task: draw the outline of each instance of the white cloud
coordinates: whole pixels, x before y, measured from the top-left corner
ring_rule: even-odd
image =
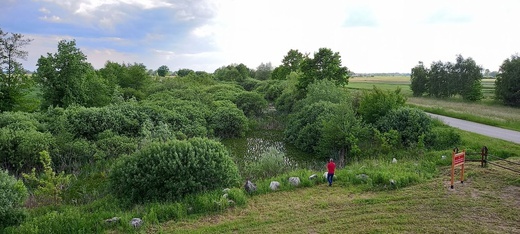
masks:
[[[45,16],[38,18],[44,21],[53,22],[59,22],[63,20],[58,16],[55,16],[55,15],[48,17],[50,16],[45,15]]]

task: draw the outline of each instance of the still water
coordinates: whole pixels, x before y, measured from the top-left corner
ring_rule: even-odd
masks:
[[[258,130],[249,132],[246,136],[247,137],[221,140],[222,142],[229,150],[238,167],[242,168],[249,163],[254,162],[260,158],[266,152],[271,148],[274,148],[284,154],[284,159],[286,166],[294,169],[299,168],[313,169],[314,170],[321,169],[326,162],[320,162],[323,160],[318,160],[314,155],[300,151],[290,144],[284,142],[284,138],[283,131],[275,130]]]

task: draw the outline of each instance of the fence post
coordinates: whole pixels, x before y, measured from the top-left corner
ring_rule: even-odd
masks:
[[[488,148],[486,146],[483,146],[482,150],[481,148],[481,167],[483,167],[487,166],[487,162]]]

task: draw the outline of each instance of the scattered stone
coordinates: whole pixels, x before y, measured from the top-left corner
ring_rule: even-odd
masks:
[[[225,188],[224,190],[223,188],[223,193],[227,194],[228,192],[229,194],[230,189],[229,188]]]
[[[391,179],[390,180],[390,184],[393,186],[395,186],[395,180]]]
[[[395,158],[393,158],[392,163],[397,163],[397,159]]]
[[[369,176],[365,174],[359,174],[355,176],[357,177],[355,178],[361,179],[359,180],[365,181],[369,179]]]
[[[298,186],[300,184],[300,180],[299,177],[290,177],[289,179],[289,183],[294,186]]]
[[[311,174],[313,175],[309,176],[309,180],[312,180],[317,178],[317,174]]]
[[[139,218],[133,218],[130,222],[131,226],[135,227],[133,228],[137,228],[141,226],[142,226],[143,222],[143,220]]]
[[[327,178],[328,172],[325,172],[323,176],[325,178]]]
[[[255,184],[254,184],[249,180],[247,180],[244,186],[244,187],[246,191],[246,192],[251,193],[255,191],[257,190],[255,189],[257,189]]]
[[[105,222],[108,223],[115,223],[120,221],[120,217],[114,217],[110,219],[106,219]]]
[[[445,157],[447,156],[443,155],[441,157],[443,160],[447,158]]]
[[[270,186],[269,186],[272,191],[273,189],[273,191],[278,189],[280,185],[280,183],[276,181],[272,181],[270,184]]]

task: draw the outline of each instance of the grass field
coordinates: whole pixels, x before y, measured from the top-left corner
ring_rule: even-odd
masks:
[[[244,207],[236,207],[219,214],[197,216],[182,220],[172,221],[152,226],[142,232],[149,233],[520,233],[520,177],[518,173],[508,171],[492,165],[481,169],[479,162],[467,162],[464,183],[456,182],[454,189],[450,189],[450,161],[441,161],[436,176],[421,183],[393,190],[365,190],[358,186],[347,183],[336,183],[332,188],[323,183],[316,186],[252,196]],[[499,155],[520,164],[520,145],[467,132],[461,131],[463,141],[461,148],[473,153],[485,144],[490,148],[490,155]],[[345,170],[349,171],[356,170],[358,164],[348,164]],[[399,159],[398,164],[407,163],[408,159]]]

